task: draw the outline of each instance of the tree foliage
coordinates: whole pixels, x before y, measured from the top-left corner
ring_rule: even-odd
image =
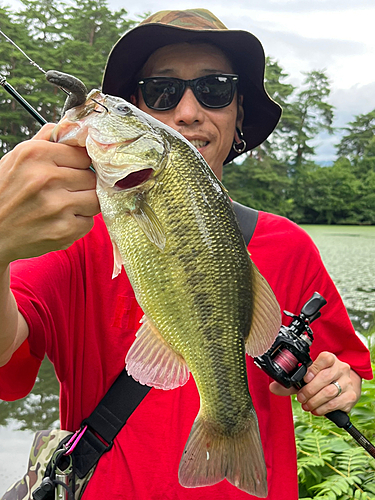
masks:
[[[354,120],[348,124],[349,125],[343,129],[347,132],[345,133],[337,147],[338,155],[347,157],[353,160],[359,158],[363,158],[370,153],[371,156],[375,156],[375,109],[369,113],[356,116]]]
[[[291,118],[285,139],[290,148],[293,152],[293,156],[291,160],[297,169],[301,168],[306,160],[310,159],[314,152],[314,148],[311,143],[318,133],[325,130],[333,134],[332,124],[333,120],[333,106],[328,103],[327,100],[330,94],[330,86],[328,78],[323,71],[312,71],[307,73],[304,81],[302,90],[297,93],[296,97],[290,105],[290,109],[289,113]]]
[[[238,201],[256,208],[286,216],[299,223],[328,224],[375,224],[375,110],[355,117],[344,129],[344,133],[337,147],[338,157],[330,166],[322,166],[314,161],[314,150],[313,141],[320,132],[336,133],[333,127],[334,107],[328,103],[330,92],[330,83],[324,71],[313,71],[306,74],[301,90],[285,82],[288,75],[284,72],[278,62],[268,58],[266,72],[266,87],[271,97],[280,102],[283,108],[283,113],[278,127],[266,142],[248,155],[241,163],[232,163],[224,169],[224,182],[231,196]]]
[[[337,159],[332,165],[323,167],[314,161],[314,141],[320,132],[336,133],[332,126],[335,108],[329,103],[330,82],[324,70],[315,70],[305,74],[300,89],[288,82],[289,77],[278,61],[267,57],[265,79],[266,89],[272,98],[281,104],[283,111],[279,126],[263,144],[242,158],[241,163],[235,162],[225,168],[223,181],[234,199],[255,208],[284,215],[299,223],[332,224],[375,224],[375,110],[357,116],[344,127],[342,137],[337,146]],[[128,18],[125,8],[112,12],[105,0],[22,0],[22,10],[15,12],[0,0],[1,29],[13,39],[34,61],[45,69],[56,69],[73,74],[84,81],[89,89],[99,87],[109,51],[118,38],[137,22]],[[47,82],[42,74],[33,66],[8,42],[0,35],[0,74],[49,121],[57,122],[66,96],[58,89]],[[35,134],[40,125],[0,86],[0,155],[6,153],[19,142]]]
[[[110,11],[106,0],[72,0],[68,2],[61,0],[22,0],[23,8],[16,13],[0,2],[1,30],[17,43],[29,56],[34,61],[45,70],[54,69],[70,73],[82,79],[89,89],[100,87],[107,56],[112,46],[136,22],[128,19],[126,10]],[[57,122],[66,95],[58,89],[49,84],[35,66],[28,63],[26,58],[0,35],[0,74],[48,121]],[[39,126],[29,114],[0,86],[0,146],[3,153],[7,152],[19,142],[35,134]]]

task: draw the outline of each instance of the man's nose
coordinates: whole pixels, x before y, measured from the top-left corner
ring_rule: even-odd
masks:
[[[175,109],[174,115],[174,119],[176,124],[191,124],[195,122],[202,122],[204,115],[204,111],[201,105],[196,98],[191,88],[187,87],[180,101]]]

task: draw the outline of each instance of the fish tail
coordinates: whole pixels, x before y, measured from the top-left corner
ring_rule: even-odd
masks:
[[[267,497],[267,474],[257,420],[255,414],[250,414],[241,431],[229,435],[218,431],[217,427],[211,424],[198,414],[193,426],[180,463],[179,472],[179,481],[182,486],[191,488],[216,484],[225,478],[236,487],[250,494],[263,498]]]

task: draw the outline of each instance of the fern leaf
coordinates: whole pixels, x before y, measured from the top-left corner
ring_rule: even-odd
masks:
[[[310,488],[311,491],[318,490],[319,492],[319,497],[323,494],[328,494],[331,492],[333,492],[337,498],[338,497],[345,493],[351,492],[350,484],[349,483],[348,478],[340,476],[336,474],[333,474],[325,479],[325,481]]]
[[[368,456],[365,451],[359,448],[349,448],[351,449],[344,450],[339,456],[337,460],[337,464],[341,471],[346,471],[344,475],[351,476],[355,472],[361,472],[367,468],[368,460]]]

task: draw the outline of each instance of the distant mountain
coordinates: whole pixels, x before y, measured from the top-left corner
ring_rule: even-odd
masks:
[[[328,167],[332,166],[334,162],[332,161],[315,161],[315,163],[316,163],[322,167]]]

